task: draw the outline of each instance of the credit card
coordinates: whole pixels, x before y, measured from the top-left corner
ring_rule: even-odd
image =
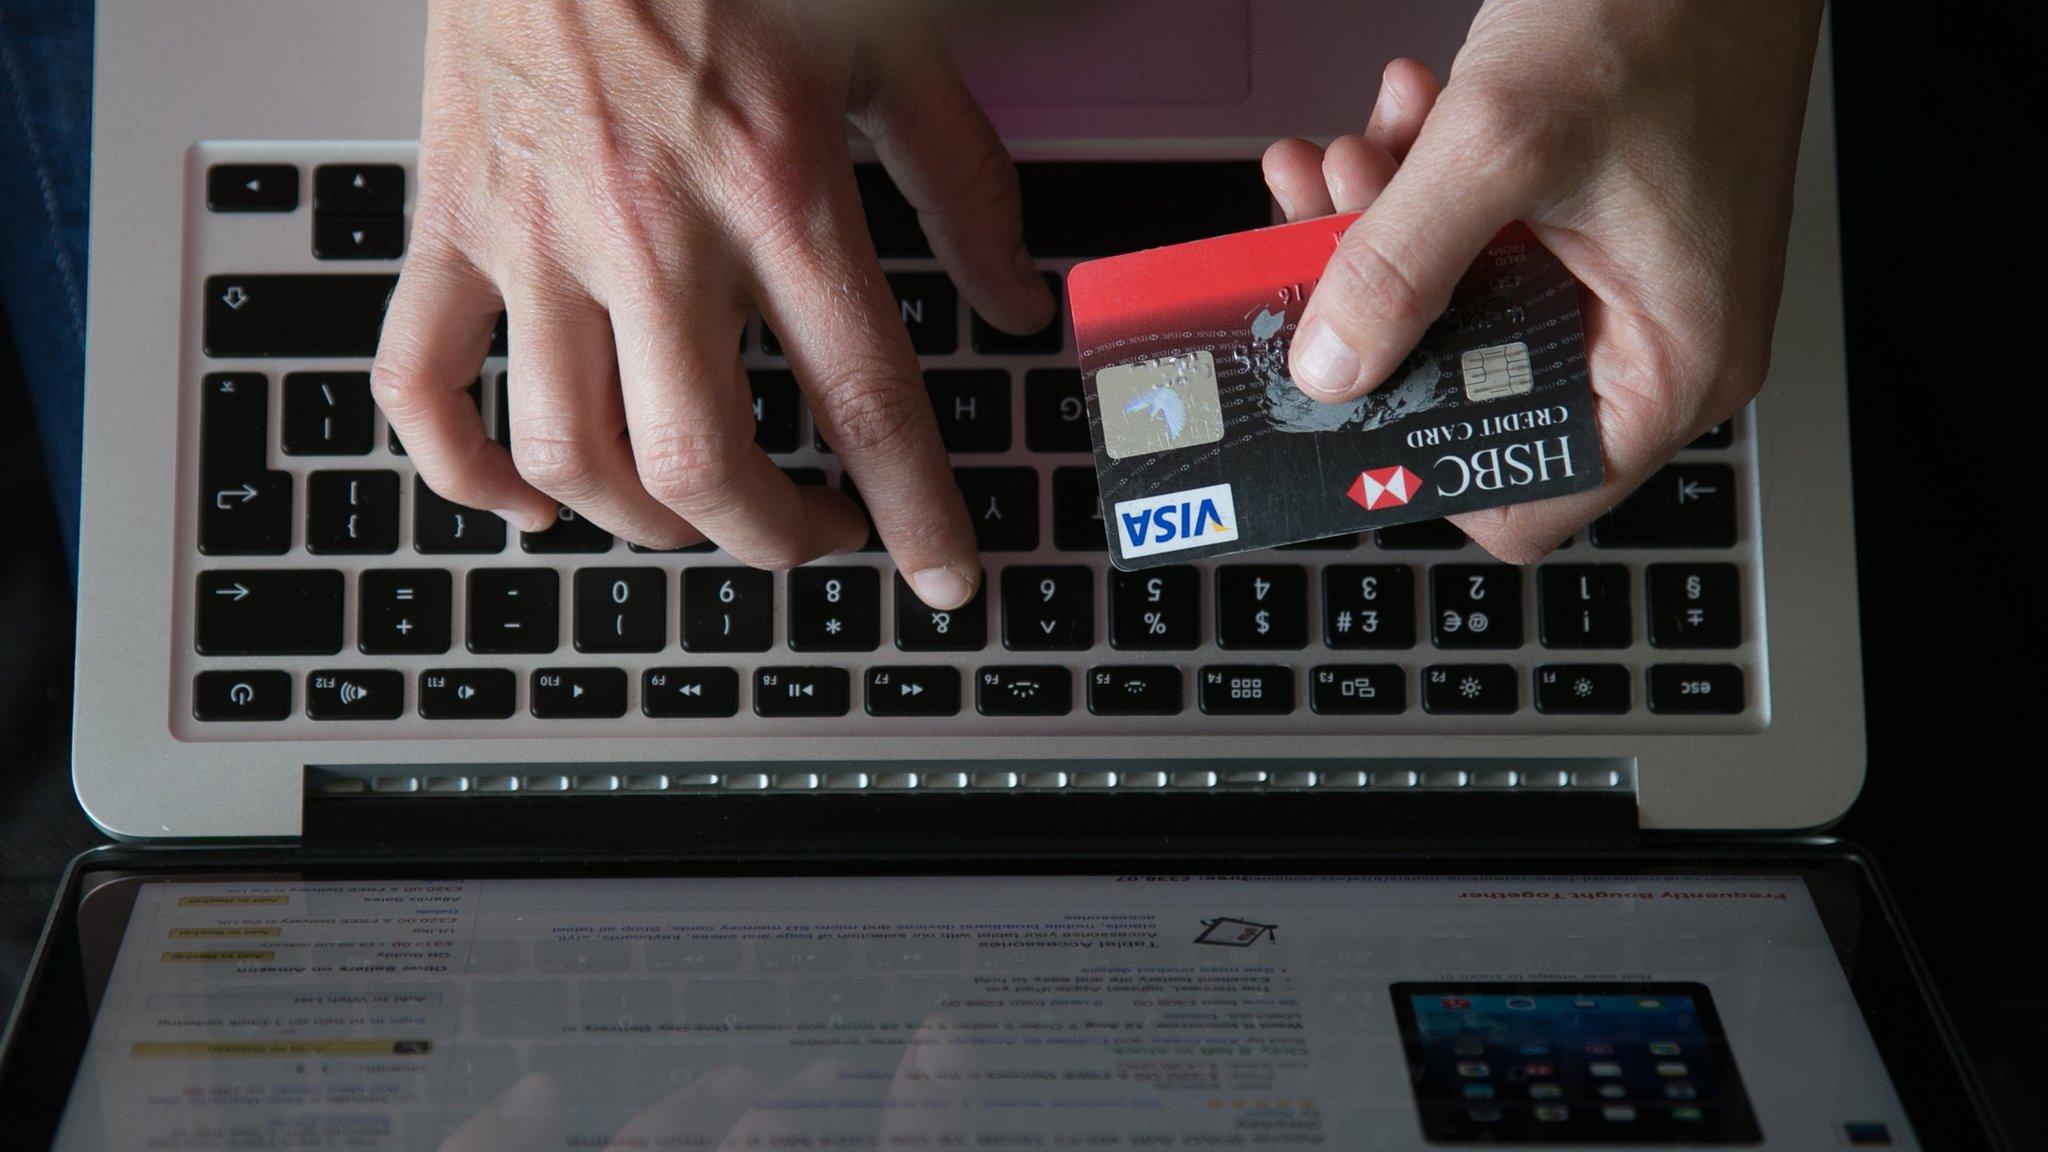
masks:
[[[1355,214],[1306,221],[1083,263],[1067,279],[1110,556],[1118,568],[1132,570],[1289,544],[1586,490],[1599,485],[1604,471],[1585,360],[1579,283],[1524,225],[1512,225],[1495,237],[1462,278],[1447,309],[1391,378],[1365,398],[1329,405],[1303,395],[1288,376],[1288,346],[1316,282]]]

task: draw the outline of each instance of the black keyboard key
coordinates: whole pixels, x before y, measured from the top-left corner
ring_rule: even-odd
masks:
[[[577,570],[573,579],[574,619],[572,637],[576,650],[587,653],[656,652],[667,646],[666,600],[667,570],[656,568],[593,568]]]
[[[1001,622],[1004,647],[1014,651],[1086,650],[1094,643],[1093,571],[1084,566],[1019,566],[1001,571]]]
[[[1012,442],[1011,383],[1009,372],[1001,369],[935,369],[924,372],[924,383],[947,451],[953,453],[1001,452],[1009,450]]]
[[[405,172],[401,166],[389,164],[330,164],[316,167],[314,171],[314,212],[326,216],[396,216],[403,212],[405,193]]]
[[[203,671],[195,677],[192,708],[195,719],[203,722],[282,721],[290,715],[292,706],[292,677],[287,672],[267,670]]]
[[[1733,546],[1738,535],[1734,470],[1728,465],[1715,463],[1679,463],[1663,467],[1610,513],[1595,520],[1589,532],[1594,547],[1685,548],[1725,548]]]
[[[545,653],[556,651],[559,641],[559,575],[553,569],[479,569],[469,572],[467,584],[467,646],[471,652],[481,654]]]
[[[1045,368],[1028,370],[1025,377],[1025,434],[1027,447],[1034,452],[1090,452],[1092,448],[1080,372],[1070,368]]]
[[[1215,569],[1217,644],[1226,649],[1288,649],[1306,646],[1307,588],[1305,569],[1290,565],[1226,565]]]
[[[1379,548],[1392,550],[1448,550],[1462,548],[1468,539],[1463,532],[1447,520],[1435,519],[1395,525],[1375,530],[1374,539]]]
[[[375,354],[382,318],[396,279],[395,273],[338,275],[215,275],[206,280],[203,345],[206,356],[231,358],[292,356],[310,358],[343,357],[367,359]]]
[[[423,479],[415,476],[413,486],[413,546],[420,554],[496,554],[504,550],[507,528],[505,522],[494,513],[480,511],[445,500],[429,488]]]
[[[1170,666],[1120,666],[1097,667],[1088,673],[1087,702],[1090,713],[1103,716],[1176,715],[1183,711],[1183,674],[1179,668]]]
[[[257,373],[226,373],[207,375],[202,382],[198,547],[206,555],[281,555],[290,548],[293,483],[291,474],[267,469],[268,379]]]
[[[778,370],[750,370],[748,375],[753,413],[756,423],[755,441],[762,449],[770,453],[787,453],[795,451],[799,444],[799,427],[800,395],[797,380],[792,372]]]
[[[1615,564],[1572,565],[1547,564],[1538,569],[1538,603],[1540,640],[1545,647],[1598,649],[1627,648],[1632,641],[1630,576],[1626,566]]]
[[[987,645],[986,585],[977,589],[975,597],[966,605],[954,610],[933,609],[919,599],[899,573],[893,576],[894,596],[895,642],[898,649],[908,652],[979,651]]]
[[[753,694],[755,714],[765,718],[835,717],[845,715],[850,709],[850,678],[846,668],[817,666],[770,666],[757,669],[754,674]]]
[[[797,486],[825,486],[828,482],[827,476],[823,469],[811,467],[786,467],[781,470]]]
[[[1661,714],[1738,714],[1745,708],[1745,677],[1742,669],[1732,665],[1705,664],[1653,665],[1647,675],[1649,710]]]
[[[307,550],[315,554],[390,554],[398,549],[400,489],[398,474],[392,471],[319,471],[308,476]]]
[[[516,710],[516,674],[510,669],[430,669],[420,674],[418,709],[421,717],[428,720],[481,720],[510,718]]]
[[[977,313],[971,314],[971,345],[974,351],[986,355],[1047,355],[1059,353],[1063,346],[1063,317],[1065,312],[1061,278],[1055,273],[1045,273],[1044,278],[1056,304],[1051,321],[1037,332],[1021,335],[1010,334],[992,325]]]
[[[1733,418],[1724,420],[1708,429],[1688,445],[1687,449],[1723,449],[1731,446],[1733,438]]]
[[[201,655],[318,655],[339,653],[343,642],[344,577],[339,571],[319,569],[271,570],[213,570],[199,573],[196,580],[195,648]]]
[[[1310,672],[1310,701],[1312,710],[1319,715],[1391,715],[1403,713],[1407,706],[1406,674],[1400,666],[1388,664],[1319,665]]]
[[[404,254],[403,217],[344,217],[317,215],[313,223],[312,254],[321,260],[397,260]]]
[[[960,672],[951,666],[885,666],[872,668],[866,672],[865,705],[868,715],[880,717],[915,716],[954,716],[960,712],[962,700]]]
[[[981,715],[998,717],[1017,716],[1062,716],[1072,712],[1072,671],[1064,667],[1009,665],[984,667],[976,673],[976,706]]]
[[[600,554],[611,551],[615,537],[567,506],[561,506],[557,510],[555,524],[540,533],[522,532],[519,537],[522,550],[530,554]]]
[[[739,703],[738,673],[730,668],[719,667],[699,668],[671,667],[647,669],[642,678],[642,710],[645,715],[656,718],[708,718],[729,717],[737,714]]]
[[[220,213],[288,213],[297,210],[300,196],[300,174],[296,166],[289,164],[220,164],[209,167],[207,174],[206,204],[209,211]]]
[[[1189,650],[1200,644],[1200,572],[1188,566],[1169,566],[1130,573],[1111,568],[1108,573],[1109,642],[1118,650]]]
[[[774,611],[773,576],[768,572],[744,567],[694,567],[683,570],[681,644],[686,651],[720,653],[768,650],[772,639]]]
[[[1107,550],[1107,534],[1102,518],[1097,478],[1093,467],[1062,467],[1054,470],[1052,482],[1053,532],[1055,547],[1064,551],[1102,552]]]
[[[1432,639],[1438,648],[1509,649],[1523,645],[1522,598],[1522,575],[1520,569],[1504,564],[1436,565],[1430,571]]]
[[[1201,712],[1211,715],[1278,715],[1291,713],[1295,706],[1295,691],[1291,668],[1280,665],[1231,665],[1203,667],[1198,676],[1198,695]]]
[[[1039,541],[1038,475],[1035,469],[1025,467],[1008,468],[955,468],[954,475],[962,493],[982,551],[1034,551]]]
[[[1727,563],[1670,563],[1649,565],[1646,569],[1649,641],[1654,647],[1674,649],[1734,648],[1741,642],[1741,602],[1739,573],[1735,565]]]
[[[403,673],[395,670],[350,669],[345,671],[331,670],[314,671],[307,675],[306,713],[310,719],[322,721],[349,720],[393,720],[402,715],[405,707]]]
[[[1574,715],[1619,715],[1629,711],[1631,704],[1630,674],[1625,667],[1615,664],[1561,664],[1541,666],[1535,670],[1534,699],[1536,711],[1547,714]]]
[[[1338,535],[1277,546],[1276,551],[1355,551],[1359,544],[1359,537],[1357,533],[1345,533]]]
[[[282,449],[286,455],[366,455],[374,445],[374,406],[367,372],[306,372],[286,374],[283,381]]]
[[[491,436],[499,444],[509,446],[511,442],[509,391],[509,372],[499,372],[496,378],[494,386],[493,418],[490,423]]]
[[[439,654],[450,649],[452,633],[452,578],[448,572],[436,569],[386,569],[361,572],[358,583],[358,649],[365,654]]]
[[[1514,713],[1519,708],[1518,674],[1510,665],[1436,665],[1425,668],[1422,674],[1422,701],[1425,712],[1441,715],[1502,715]]]
[[[1323,627],[1325,644],[1332,649],[1408,649],[1416,643],[1416,604],[1412,569],[1398,565],[1334,565],[1323,569]]]
[[[608,719],[623,716],[627,708],[627,676],[623,670],[616,668],[544,668],[532,672],[529,707],[532,716],[543,719]]]
[[[787,644],[792,651],[873,651],[880,644],[879,572],[871,567],[831,567],[794,568],[788,575],[789,614]]]
[[[958,342],[958,303],[955,288],[943,272],[898,272],[886,274],[886,279],[898,303],[900,315],[909,332],[914,350],[921,355],[950,353],[956,350]]]

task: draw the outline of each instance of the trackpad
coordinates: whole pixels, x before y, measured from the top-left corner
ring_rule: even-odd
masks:
[[[946,33],[972,89],[989,106],[1074,105],[1151,105],[1235,103],[1246,98],[1250,87],[1248,0],[1133,0],[1107,5],[1094,0],[1043,0],[1028,5],[983,3],[946,6]]]

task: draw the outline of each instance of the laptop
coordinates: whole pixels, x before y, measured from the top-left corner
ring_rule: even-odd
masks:
[[[872,1026],[878,1051],[945,1053],[903,1109],[959,1120],[862,1130],[839,1089],[780,1096],[757,1140],[871,1146],[1475,1142],[1971,1146],[1970,1090],[1869,867],[1847,847],[1778,837],[1825,828],[1855,799],[1864,765],[1827,46],[1815,65],[1769,386],[1541,565],[1499,565],[1442,521],[1132,575],[1108,565],[1070,327],[1019,339],[986,326],[954,292],[870,153],[857,170],[871,231],[915,344],[989,570],[982,597],[954,613],[917,604],[877,546],[781,575],[752,571],[709,549],[646,553],[572,517],[534,535],[433,496],[370,400],[367,373],[413,204],[424,10],[416,2],[102,0],[98,14],[92,255],[74,778],[82,807],[121,846],[76,864],[37,973],[12,1030],[6,1073],[76,1083],[56,1147],[121,1146],[243,1122],[372,1147],[521,1146],[477,1117],[557,1111],[584,1142],[685,1089],[722,1117],[703,1044],[761,1075],[804,1075],[802,1034]],[[1372,102],[1380,59],[1407,53],[1446,71],[1476,5],[1272,0],[1133,0],[952,14],[961,66],[1020,163],[1027,243],[1055,282],[1079,260],[1274,223],[1257,158],[1272,139],[1356,131]],[[743,343],[761,446],[800,483],[841,484],[772,334],[754,321]],[[1018,1035],[1143,1032],[1079,1097],[1043,1090],[1067,1062],[908,1042],[934,1028]],[[1805,995],[1838,1066],[1786,1093],[1796,1036],[1757,1029]],[[1918,1039],[1866,1027],[1854,957],[1883,952]],[[239,1067],[267,1085],[264,1109],[177,1120],[149,1102],[224,1091]],[[622,1057],[593,1037],[659,1039],[679,1072],[625,1090]],[[382,907],[455,936],[419,967],[411,939],[359,926]],[[503,439],[508,366],[500,338],[473,393],[486,426]],[[1283,1002],[1333,1039],[1261,1038],[1250,1021]],[[61,1059],[23,1071],[39,1011],[63,1016]],[[197,1015],[141,1037],[111,1023],[180,1004]],[[1353,1100],[1341,1067],[1363,1059],[1396,1071]],[[715,1146],[720,1134],[693,1120],[642,1146]],[[1908,1049],[1961,1097],[1899,1076]],[[336,998],[328,1032],[280,1005]],[[1721,914],[1751,904],[1794,909],[1792,920]],[[687,925],[657,924],[678,901],[707,910]],[[1799,941],[1796,962],[1762,947],[1784,931]],[[837,1119],[807,1128],[796,1097]]]

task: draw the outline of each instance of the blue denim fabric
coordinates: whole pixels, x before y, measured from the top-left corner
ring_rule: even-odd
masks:
[[[0,299],[26,379],[35,423],[72,573],[76,572],[83,389],[93,13],[92,0],[6,0],[0,7]]]

